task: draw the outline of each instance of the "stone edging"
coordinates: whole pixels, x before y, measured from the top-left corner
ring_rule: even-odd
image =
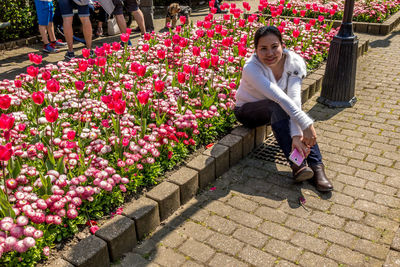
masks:
[[[271,131],[270,127],[262,126],[255,129],[249,129],[239,125],[212,147],[207,149],[201,154],[197,156],[143,196],[138,199],[124,205],[123,215],[118,215],[106,222],[96,233],[82,240],[50,265],[54,267],[72,267],[76,266],[95,267],[109,266],[134,248],[139,240],[143,239],[146,235],[155,229],[164,220],[176,211],[179,207],[187,202],[197,193],[198,189],[204,189],[211,183],[262,143]],[[321,89],[326,64],[323,65],[304,79],[302,89],[302,102],[305,102]],[[369,40],[359,41],[358,56],[362,55],[368,50]]]

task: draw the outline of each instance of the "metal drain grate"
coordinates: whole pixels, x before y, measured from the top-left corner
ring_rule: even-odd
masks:
[[[272,134],[263,142],[263,144],[254,151],[252,152],[252,156],[257,159],[273,162],[284,165],[289,166],[290,166],[286,159],[275,138]]]

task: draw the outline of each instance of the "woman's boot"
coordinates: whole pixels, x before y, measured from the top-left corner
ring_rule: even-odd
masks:
[[[322,164],[316,164],[318,165],[314,165],[310,166],[314,173],[314,176],[312,181],[314,184],[317,190],[323,192],[328,192],[333,190],[333,186],[326,176],[324,169],[324,165]]]
[[[301,182],[313,178],[314,174],[313,170],[305,164],[303,163],[302,165],[298,166],[294,164],[291,165],[293,177],[294,178],[296,182]]]

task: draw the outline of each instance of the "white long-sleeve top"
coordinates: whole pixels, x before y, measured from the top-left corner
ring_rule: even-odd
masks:
[[[294,52],[284,49],[283,53],[286,55],[283,74],[279,81],[275,80],[272,70],[261,62],[255,53],[251,56],[244,66],[240,83],[236,96],[236,106],[239,107],[246,103],[259,101],[267,98],[279,104],[282,108],[290,117],[290,126],[291,136],[303,136],[302,130],[308,127],[313,123],[312,119],[301,109],[301,84],[302,80],[306,75],[306,66],[302,57]]]

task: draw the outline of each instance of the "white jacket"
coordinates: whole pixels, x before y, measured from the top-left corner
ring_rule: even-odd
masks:
[[[282,108],[290,117],[290,124],[291,136],[302,136],[302,131],[308,127],[313,123],[312,119],[301,109],[301,84],[302,80],[306,75],[306,66],[302,57],[294,52],[284,49],[286,56],[286,60],[284,66],[284,71],[280,80],[277,82],[270,68],[265,65],[260,61],[255,53],[251,56],[244,66],[240,83],[236,96],[236,106],[239,107],[246,103],[259,101],[267,98],[279,104]]]

